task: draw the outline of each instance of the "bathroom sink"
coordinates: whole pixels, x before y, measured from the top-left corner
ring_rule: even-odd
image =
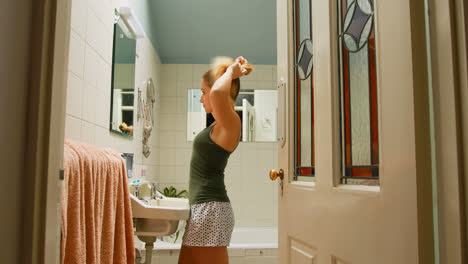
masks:
[[[187,220],[189,216],[189,204],[188,199],[180,198],[168,198],[144,200],[140,200],[135,195],[130,194],[131,198],[132,216],[134,220],[135,231],[135,235],[139,236],[148,236],[152,237],[157,236],[165,236],[170,235],[176,232],[179,224],[179,220]]]

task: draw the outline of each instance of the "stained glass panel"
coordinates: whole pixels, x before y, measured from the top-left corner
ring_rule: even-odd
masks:
[[[313,104],[313,47],[312,36],[311,13],[311,4],[310,0],[294,0],[294,31],[295,53],[295,72],[296,76],[295,81],[295,176],[314,176],[314,168],[315,164],[314,151],[314,132],[313,125],[314,121]]]
[[[343,173],[342,178],[345,182],[349,178],[378,178],[379,160],[377,106],[377,96],[375,36],[373,0],[338,0],[338,6],[339,58],[340,72],[341,131],[342,139],[342,161]]]

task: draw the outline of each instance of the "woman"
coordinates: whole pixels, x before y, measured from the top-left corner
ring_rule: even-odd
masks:
[[[229,62],[217,60],[209,71],[204,74],[201,83],[202,96],[200,100],[207,114],[211,112],[215,120],[212,125],[201,131],[194,139],[192,157],[190,166],[189,199],[191,207],[190,214],[183,240],[178,264],[223,264],[228,263],[227,245],[229,245],[234,225],[234,215],[224,184],[224,172],[229,156],[236,148],[240,139],[241,127],[241,121],[234,109],[235,103],[240,87],[239,77],[247,74],[252,70],[252,66],[242,57],[238,57],[233,63],[231,58]]]

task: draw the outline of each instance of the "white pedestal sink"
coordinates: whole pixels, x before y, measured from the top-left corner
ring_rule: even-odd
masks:
[[[165,236],[170,235],[176,232],[180,220],[187,220],[189,216],[189,211],[190,209],[188,199],[180,198],[172,198],[152,199],[144,201],[140,200],[135,196],[130,194],[131,198],[132,214],[135,221],[135,229],[136,227],[135,235],[142,236]]]
[[[135,195],[130,194],[131,199],[132,215],[134,221],[135,235],[137,235],[140,240],[146,243],[146,251],[147,251],[145,263],[151,263],[151,253],[153,248],[153,244],[158,236],[169,236],[177,231],[180,220],[187,220],[189,217],[190,206],[189,205],[188,199],[180,198],[172,198],[164,197],[161,199],[139,200]]]

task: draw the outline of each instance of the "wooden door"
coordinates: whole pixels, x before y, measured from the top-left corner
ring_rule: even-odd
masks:
[[[432,211],[430,165],[430,144],[428,124],[426,68],[423,1],[391,0],[277,0],[279,111],[279,169],[284,169],[284,178],[279,185],[279,264],[327,263],[340,264],[431,263],[433,259]]]

